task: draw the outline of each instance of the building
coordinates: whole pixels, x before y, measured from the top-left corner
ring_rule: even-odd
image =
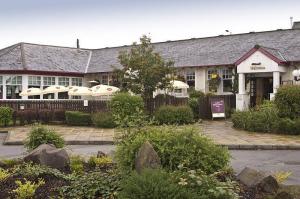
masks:
[[[295,22],[292,29],[279,30],[260,32],[251,32],[243,34],[223,35],[211,37],[154,43],[155,50],[159,52],[166,59],[173,60],[178,73],[185,78],[186,82],[197,90],[210,93],[209,81],[214,74],[219,74],[220,82],[217,86],[216,93],[222,95],[232,95],[232,87],[234,77],[238,78],[239,82],[238,94],[236,94],[237,104],[237,109],[242,110],[259,103],[264,99],[272,99],[279,86],[283,84],[295,84],[292,74],[293,70],[300,67],[300,29],[299,22]],[[88,86],[90,80],[97,80],[103,84],[113,84],[113,69],[121,67],[117,58],[120,51],[128,50],[130,46],[95,49],[72,48],[24,43],[19,43],[4,49],[0,50],[0,98],[5,99],[20,99],[19,93],[23,90],[32,87],[44,88],[51,85],[66,85]],[[40,99],[65,99],[66,94],[39,96]]]

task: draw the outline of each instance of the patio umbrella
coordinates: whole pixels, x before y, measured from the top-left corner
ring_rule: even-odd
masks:
[[[40,95],[42,94],[42,90],[39,88],[30,88],[26,90],[25,90],[20,93],[20,96],[31,96]]]
[[[42,91],[44,95],[45,94],[54,93],[67,92],[69,89],[68,88],[64,86],[60,86],[54,85],[55,86],[50,86],[46,88]]]
[[[185,89],[189,88],[189,85],[184,82],[176,80],[174,80],[170,81],[170,82],[173,88],[178,89]]]
[[[74,88],[69,90],[68,95],[73,96],[91,96],[92,94],[92,89],[87,87],[76,87]]]
[[[116,87],[112,86],[104,85],[98,85],[96,86],[95,86],[91,88],[92,90],[92,96],[105,96],[114,94],[114,93],[119,91],[120,89]]]

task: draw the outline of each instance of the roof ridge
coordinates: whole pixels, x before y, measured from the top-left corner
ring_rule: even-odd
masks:
[[[64,48],[76,50],[83,50],[90,51],[93,49],[81,48],[72,47],[62,46],[55,45],[41,44],[32,43],[24,42],[20,42],[23,44],[28,45],[43,46],[51,47],[60,48]]]
[[[16,43],[16,44],[6,47],[2,49],[0,49],[0,52],[2,51],[6,51],[3,53],[2,54],[0,53],[0,56],[2,56],[9,53],[13,50],[18,46],[22,44],[20,43]],[[7,51],[4,50],[10,49],[9,48],[11,49]]]

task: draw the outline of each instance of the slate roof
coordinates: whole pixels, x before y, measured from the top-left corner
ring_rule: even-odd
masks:
[[[24,43],[20,43],[7,48],[0,51],[0,70],[26,70],[39,71],[62,72],[83,73],[85,72],[89,63],[91,52],[90,50],[62,47],[42,45]]]
[[[175,67],[209,66],[222,65],[232,65],[245,54],[256,45],[262,46],[275,56],[286,61],[300,61],[300,29],[290,29],[286,30],[281,30],[251,33],[212,37],[191,39],[165,42],[154,43],[155,50],[160,53],[166,59],[175,61]],[[114,69],[111,67],[121,68],[117,58],[120,51],[128,50],[130,46],[117,47],[97,49],[82,49],[52,46],[23,43],[20,43],[4,49],[0,50],[0,70],[21,70],[25,69],[29,70],[46,71],[89,73],[106,72],[110,72]]]

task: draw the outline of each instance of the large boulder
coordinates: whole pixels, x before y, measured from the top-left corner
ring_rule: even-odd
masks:
[[[24,157],[24,161],[27,162],[31,162],[42,165],[48,166],[52,168],[61,169],[59,170],[67,169],[69,168],[70,160],[68,154],[65,149],[57,149],[54,145],[46,144],[42,144],[27,155]]]
[[[237,179],[247,186],[249,187],[253,187],[257,185],[260,181],[264,179],[267,175],[264,173],[248,167],[246,167],[238,174]]]
[[[141,173],[142,170],[146,168],[156,169],[161,167],[161,162],[159,157],[157,153],[152,146],[147,140],[140,148],[137,154],[135,161],[135,168],[138,173]]]
[[[279,185],[277,181],[273,176],[269,175],[268,174],[261,171],[257,171],[257,170],[246,167],[241,172],[237,177],[238,180],[248,187],[252,188],[256,188],[255,189],[265,193],[276,193],[279,188]]]

